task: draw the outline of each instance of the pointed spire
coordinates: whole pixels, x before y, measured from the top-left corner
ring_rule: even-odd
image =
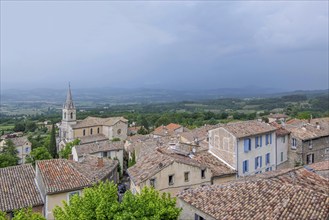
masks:
[[[69,88],[68,88],[66,101],[64,105],[64,108],[69,109],[74,109],[74,106],[71,92],[70,83],[69,81]]]

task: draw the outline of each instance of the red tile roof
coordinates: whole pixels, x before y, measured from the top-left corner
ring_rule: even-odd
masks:
[[[221,185],[213,185],[182,191],[177,197],[199,210],[217,219],[327,219],[329,216],[329,206],[328,187],[329,181],[303,168],[299,168],[276,172],[270,172],[266,175],[244,180],[240,180]]]
[[[180,128],[182,127],[182,126],[178,124],[171,123],[166,126],[160,126],[156,128],[155,129],[152,133],[156,135],[163,136],[169,136],[175,134],[175,131]]]
[[[14,166],[0,169],[0,210],[7,212],[26,207],[33,206],[31,207],[39,206],[44,204],[42,198],[35,181],[35,172],[31,164],[23,164],[25,165]]]

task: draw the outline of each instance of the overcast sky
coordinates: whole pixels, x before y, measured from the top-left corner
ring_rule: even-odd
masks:
[[[283,1],[277,2],[253,1],[190,1],[153,1],[149,2],[85,1],[1,1],[1,89],[14,88],[65,88],[70,80],[72,88],[98,87],[192,89],[196,88],[201,89],[255,86],[288,90],[303,89],[328,89],[328,1]]]

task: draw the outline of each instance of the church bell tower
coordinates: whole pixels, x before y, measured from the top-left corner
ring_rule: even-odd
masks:
[[[75,125],[76,123],[76,110],[73,102],[70,85],[69,83],[69,87],[67,93],[66,100],[63,106],[62,111],[62,120],[60,128],[60,138],[61,140],[65,140],[65,139],[69,141],[74,138],[73,135],[73,131],[71,127],[71,125]]]

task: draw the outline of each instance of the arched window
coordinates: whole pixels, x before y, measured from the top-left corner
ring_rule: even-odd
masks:
[[[97,132],[99,135],[100,130],[101,129],[97,128]]]
[[[121,129],[118,129],[117,132],[118,135],[122,134],[121,133]]]
[[[64,112],[64,119],[66,119],[66,112]]]
[[[85,136],[85,129],[83,129],[83,136]]]
[[[73,112],[70,113],[70,118],[73,119]]]
[[[91,127],[90,132],[91,136],[93,133],[93,129]]]

